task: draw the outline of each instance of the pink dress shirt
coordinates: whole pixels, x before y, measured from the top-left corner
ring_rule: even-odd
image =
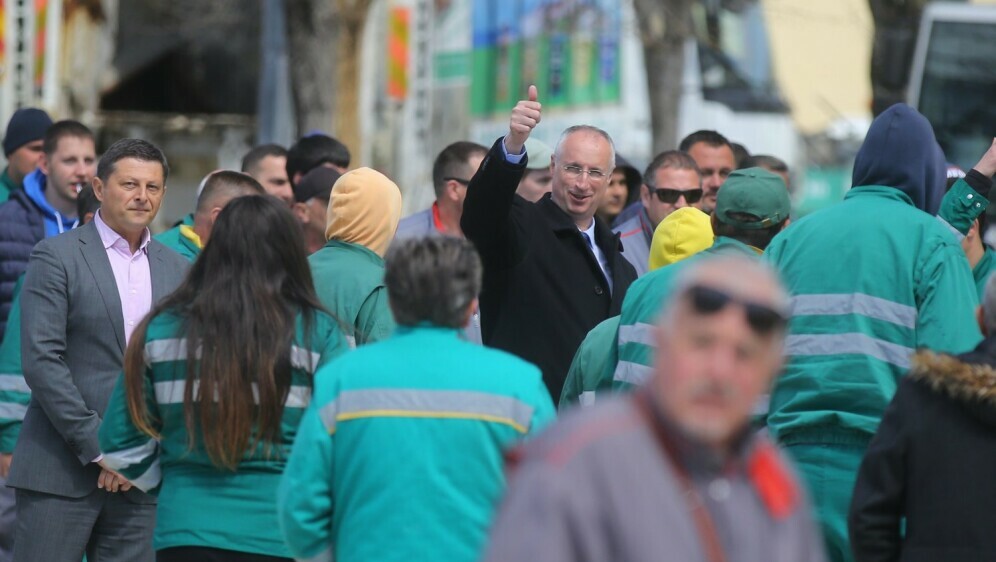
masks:
[[[111,265],[121,303],[126,345],[134,329],[152,308],[152,292],[151,275],[147,249],[151,236],[147,227],[142,236],[139,250],[132,255],[128,241],[106,224],[98,211],[94,218],[95,224]]]

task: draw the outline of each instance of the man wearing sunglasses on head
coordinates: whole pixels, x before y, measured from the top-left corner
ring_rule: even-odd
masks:
[[[824,560],[820,536],[814,525],[804,492],[785,458],[767,438],[750,429],[753,403],[767,390],[780,369],[789,299],[772,270],[753,260],[733,255],[700,260],[684,270],[648,338],[657,343],[652,378],[639,391],[565,414],[558,422],[510,456],[509,488],[493,529],[484,561],[527,560],[558,562],[581,560],[645,561],[816,562]]]
[[[678,151],[665,151],[654,158],[646,170],[640,190],[641,211],[637,214],[614,229],[620,236],[624,249],[623,256],[629,261],[640,276],[647,273],[650,247],[655,229],[665,218],[677,209],[688,207],[698,208],[703,197],[701,176],[695,161],[688,154]]]

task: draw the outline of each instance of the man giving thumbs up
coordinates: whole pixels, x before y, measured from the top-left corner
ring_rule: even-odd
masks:
[[[519,101],[512,111],[508,134],[496,141],[469,186],[460,227],[477,248],[484,264],[484,283],[480,299],[483,341],[486,345],[504,349],[541,367],[549,393],[558,398],[574,353],[589,330],[608,317],[618,314],[626,290],[637,274],[622,256],[618,236],[594,216],[615,164],[614,142],[605,131],[588,125],[571,126],[561,134],[552,158],[552,193],[532,204],[514,194],[527,162],[524,143],[541,120],[542,109],[535,86],[530,86],[526,100]]]

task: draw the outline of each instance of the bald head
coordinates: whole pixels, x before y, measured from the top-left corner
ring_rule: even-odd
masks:
[[[755,403],[769,388],[774,377],[781,368],[788,300],[785,292],[772,270],[759,262],[740,257],[720,257],[692,264],[679,278],[660,325],[655,373],[652,385],[656,397],[666,415],[691,436],[712,447],[723,448],[747,428]]]

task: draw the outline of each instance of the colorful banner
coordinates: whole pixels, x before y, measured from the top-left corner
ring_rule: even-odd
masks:
[[[473,0],[473,77],[471,93],[471,109],[475,116],[488,116],[505,113],[523,96],[526,86],[535,82],[545,107],[577,107],[619,102],[620,98],[620,0]]]
[[[390,10],[388,37],[388,57],[387,90],[388,96],[393,99],[402,100],[407,96],[408,90],[409,46],[410,16],[410,9],[402,7],[395,7]]]
[[[40,96],[44,85],[44,72],[45,64],[47,17],[48,13],[48,0],[35,0],[35,32],[34,67],[33,82],[38,96]]]

